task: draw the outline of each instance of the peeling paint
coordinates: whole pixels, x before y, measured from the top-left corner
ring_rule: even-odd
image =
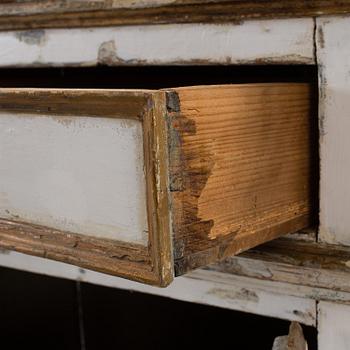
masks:
[[[312,317],[312,314],[309,312],[305,312],[298,310],[293,310],[293,315],[297,316],[303,319],[306,318]]]
[[[322,242],[326,242],[331,244],[335,244],[339,243],[336,239],[336,235],[334,229],[330,227],[320,227],[319,232],[320,241]]]
[[[99,47],[98,52],[98,56],[97,60],[99,64],[111,65],[117,62],[119,62],[116,51],[117,50],[116,45],[114,40],[110,40],[110,41],[103,42]]]
[[[318,30],[318,38],[317,36],[319,47],[323,49],[325,46],[325,42],[323,28],[322,26],[319,26],[317,30]]]
[[[18,40],[23,42],[29,45],[36,45],[41,46],[45,44],[46,40],[46,34],[45,30],[31,30],[29,31],[23,31],[17,32],[16,31],[15,36]]]
[[[325,127],[325,116],[324,105],[327,98],[327,79],[324,73],[324,68],[320,62],[318,65],[319,86],[319,97],[320,101],[319,108],[319,129],[320,137],[322,137],[326,134]]]
[[[60,117],[55,116],[51,116],[52,119],[58,123],[64,126],[69,127],[76,119],[76,117],[68,117],[58,116]]]
[[[7,46],[8,50],[2,50],[0,57],[0,66],[4,67],[15,66],[93,66],[99,64],[109,65],[174,64],[255,64],[259,63],[274,64],[314,64],[313,45],[313,19],[292,19],[280,21],[248,21],[239,26],[233,24],[217,25],[212,24],[158,25],[123,27],[64,29],[65,30],[54,29],[8,32],[0,32],[0,39],[3,47]],[[246,43],[253,40],[247,51]]]
[[[258,301],[259,303],[259,298],[257,294],[253,291],[245,288],[241,288],[240,290],[230,290],[218,288],[214,288],[209,290],[207,294],[214,295],[222,299],[243,300],[257,303]]]

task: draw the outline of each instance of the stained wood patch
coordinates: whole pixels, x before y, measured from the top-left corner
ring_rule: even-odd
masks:
[[[308,225],[310,217],[310,164],[311,154],[309,141],[310,125],[310,87],[306,84],[249,84],[175,89],[168,94],[169,128],[170,186],[173,209],[173,229],[175,237],[174,255],[177,274],[242,251],[283,234],[295,231]]]
[[[334,2],[330,0],[294,1],[283,1],[279,0],[265,1],[254,0],[244,1],[206,0],[181,0],[169,1],[165,0],[149,1],[132,1],[128,0],[113,2],[107,0],[99,1],[74,2],[46,0],[38,2],[8,1],[0,6],[0,30],[21,29],[77,27],[107,26],[166,23],[191,23],[195,22],[214,23],[240,21],[248,19],[283,18],[343,14],[350,13],[350,5],[348,1],[344,0]]]

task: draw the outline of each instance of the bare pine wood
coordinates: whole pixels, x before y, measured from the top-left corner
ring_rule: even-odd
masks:
[[[308,1],[300,0],[272,0],[268,1],[252,0],[247,1],[225,0],[181,0],[169,1],[165,0],[147,1],[133,1],[127,0],[111,2],[107,0],[99,1],[61,1],[45,0],[40,2],[28,1],[6,1],[0,5],[0,30],[45,28],[80,27],[128,25],[164,23],[181,23],[200,22],[213,23],[239,21],[250,19],[283,18],[343,14],[350,13],[350,3],[346,0],[335,1],[327,0],[312,0]]]
[[[177,274],[181,274],[191,269],[240,252],[286,233],[295,231],[309,225],[311,208],[310,195],[311,174],[310,170],[311,152],[309,140],[311,124],[310,105],[310,87],[306,84],[250,84],[205,87],[181,88],[168,92],[170,181],[174,243],[174,255]]]

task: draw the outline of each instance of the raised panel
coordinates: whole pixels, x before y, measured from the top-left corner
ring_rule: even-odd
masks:
[[[158,101],[163,95],[151,91],[129,90],[0,89],[0,247],[58,260],[147,283],[162,285],[171,282],[172,271],[166,183],[164,127],[160,118],[162,105]]]
[[[118,118],[64,117],[46,115],[1,113],[0,118],[0,217],[51,227],[60,230],[73,232],[85,235],[147,245],[148,237],[146,198],[146,187],[144,171],[142,121]]]

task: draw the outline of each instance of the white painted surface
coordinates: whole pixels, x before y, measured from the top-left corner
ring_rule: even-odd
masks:
[[[37,65],[94,65],[99,62],[110,64],[147,64],[196,63],[206,62],[219,63],[233,63],[252,62],[264,60],[271,62],[282,62],[313,63],[314,59],[313,48],[313,19],[303,19],[250,21],[238,25],[234,24],[191,24],[169,25],[132,26],[118,27],[74,29],[60,29],[40,30],[25,32],[0,32],[0,66]]]
[[[316,325],[316,301],[304,296],[305,292],[300,290],[298,286],[275,282],[261,281],[250,278],[203,270],[197,270],[183,277],[177,277],[169,287],[163,288],[154,287],[88,270],[83,270],[77,267],[54,261],[13,252],[0,252],[0,265],[17,269],[92,283],[117,288],[132,290],[176,299],[262,315],[297,321],[309,325]]]
[[[19,115],[0,113],[0,217],[38,224],[71,232],[147,245],[147,225],[145,181],[143,169],[143,149],[142,126],[140,121],[112,118],[72,117],[50,117],[34,115]]]
[[[320,157],[321,161],[320,196],[320,232],[319,237],[322,241],[350,245],[350,217],[349,213],[350,207],[350,120],[350,50],[350,17],[335,17],[333,18],[317,18],[317,55],[320,72],[319,86],[320,90],[319,114],[320,122]]]
[[[321,301],[318,305],[318,350],[350,350],[350,305],[339,304]]]

